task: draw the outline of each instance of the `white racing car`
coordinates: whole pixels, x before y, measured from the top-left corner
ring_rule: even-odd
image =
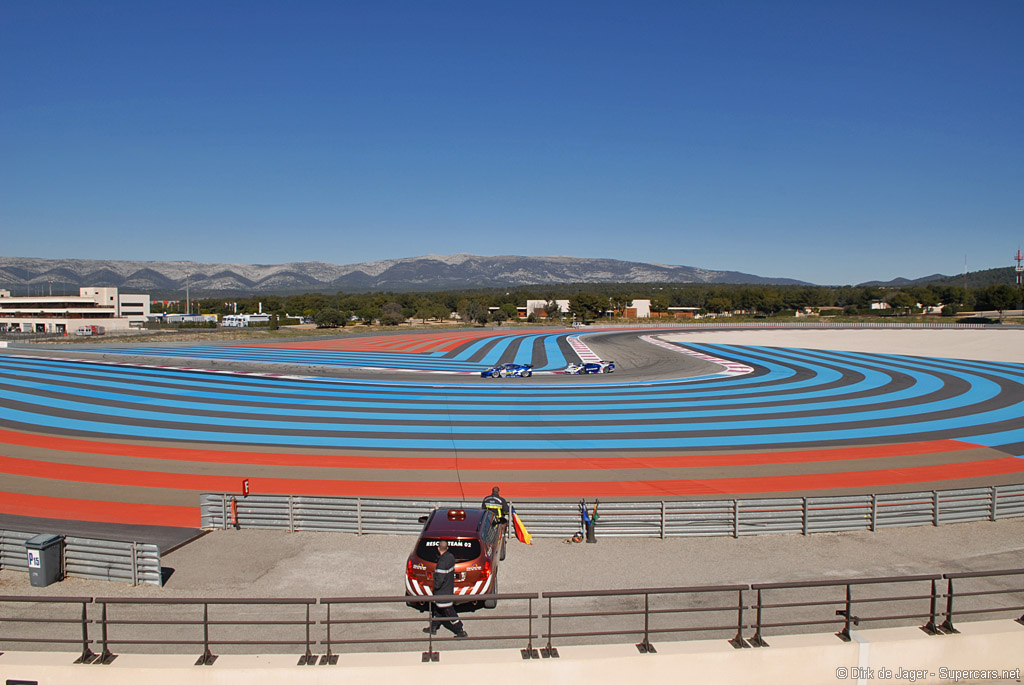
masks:
[[[612,373],[615,369],[615,363],[612,361],[598,361],[596,362],[587,362],[571,363],[562,371],[566,374],[575,375],[605,373]]]

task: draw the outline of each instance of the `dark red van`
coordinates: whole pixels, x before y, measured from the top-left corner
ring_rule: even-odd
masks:
[[[455,569],[454,594],[470,596],[496,593],[498,564],[505,556],[506,530],[507,522],[488,509],[461,508],[457,509],[435,509],[427,518],[415,548],[407,560],[406,577],[406,596],[427,596],[432,594],[433,573],[438,557],[438,542],[445,540],[456,561]],[[420,602],[408,602],[409,606],[425,611],[429,609],[429,604]],[[482,603],[485,608],[494,608],[497,600],[489,599]],[[481,602],[470,602],[459,605],[465,608],[478,608]]]

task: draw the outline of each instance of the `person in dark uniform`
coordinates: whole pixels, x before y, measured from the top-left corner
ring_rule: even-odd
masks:
[[[433,595],[437,596],[454,595],[454,578],[455,558],[448,550],[448,543],[444,540],[440,540],[438,546],[439,557],[435,568],[433,580]],[[422,629],[427,633],[436,634],[439,625],[443,625],[451,631],[456,638],[464,638],[468,636],[451,601],[432,602],[431,607],[432,618],[430,627]]]
[[[490,495],[485,497],[482,501],[482,507],[493,510],[503,519],[508,519],[510,508],[507,500],[499,495],[499,486],[494,486]]]

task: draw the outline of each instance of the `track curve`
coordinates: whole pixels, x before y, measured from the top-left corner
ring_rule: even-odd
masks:
[[[197,525],[196,494],[205,491],[238,491],[240,478],[249,478],[253,491],[320,495],[477,498],[496,482],[515,499],[672,499],[915,490],[1024,481],[1024,365],[815,350],[681,342],[673,334],[624,331],[596,333],[457,334],[393,336],[281,346],[216,346],[163,348],[93,347],[71,351],[78,359],[38,357],[12,351],[0,356],[0,471],[4,476],[2,512],[102,521]],[[528,379],[479,379],[482,366],[531,356],[540,370],[552,372],[587,349],[620,364],[614,376],[569,377],[553,373]],[[215,366],[215,371],[138,365],[144,355],[152,365],[171,358]],[[427,378],[396,374],[398,369],[455,373]],[[330,370],[334,375],[302,375],[295,370]]]

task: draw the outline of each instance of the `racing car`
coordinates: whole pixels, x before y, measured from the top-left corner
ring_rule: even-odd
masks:
[[[505,363],[491,367],[481,372],[481,377],[486,378],[511,377],[530,377],[532,374],[532,364]]]
[[[589,362],[571,363],[564,369],[564,373],[574,375],[586,374],[609,373],[613,372],[616,364],[612,361],[598,361],[596,362]]]

